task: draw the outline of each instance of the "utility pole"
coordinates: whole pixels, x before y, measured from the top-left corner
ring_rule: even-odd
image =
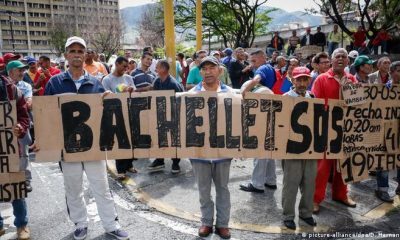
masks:
[[[12,18],[11,13],[12,13],[11,11],[7,11],[9,18],[9,24],[11,33],[12,47],[14,54],[15,52],[15,43],[13,29]]]
[[[165,44],[164,44],[166,52],[167,60],[169,62],[170,66],[170,72],[175,78],[176,76],[176,67],[175,38],[174,17],[174,11],[173,0],[165,0],[164,3],[164,12],[165,34]]]
[[[202,1],[200,0],[196,0],[196,50],[200,50],[202,47]]]

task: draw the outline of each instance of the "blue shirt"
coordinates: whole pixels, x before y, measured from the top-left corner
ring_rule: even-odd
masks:
[[[105,91],[100,81],[99,81],[94,77],[89,74],[84,74],[83,81],[81,78],[81,84],[78,90],[75,81],[71,77],[71,76],[68,72],[64,72],[56,75],[52,77],[46,85],[45,90],[45,95],[54,95],[66,93],[91,94],[89,93],[101,93]]]
[[[17,87],[21,92],[25,99],[27,98],[31,98],[33,94],[32,90],[32,86],[26,82],[21,80],[22,81],[18,81],[16,85]]]
[[[134,84],[135,85],[137,89],[143,88],[144,87],[153,86],[154,81],[156,77],[155,76],[151,71],[149,71],[145,72],[138,68],[131,74]]]
[[[183,88],[180,83],[178,83],[170,74],[165,81],[161,81],[160,77],[156,79],[154,83],[153,89],[156,90],[173,90],[176,92],[182,92],[184,91]]]
[[[265,64],[261,66],[256,70],[255,75],[259,75],[261,77],[260,84],[269,88],[270,89],[272,89],[276,81],[276,76],[275,69],[268,64]]]
[[[176,61],[176,82],[177,80],[180,84],[182,81],[181,76],[180,76],[182,72],[182,67],[179,61]]]

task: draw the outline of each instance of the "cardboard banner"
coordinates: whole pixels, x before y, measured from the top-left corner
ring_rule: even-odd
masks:
[[[41,114],[35,114],[35,129],[38,134],[37,144],[41,150],[45,149],[44,153],[39,152],[37,158],[43,157],[44,161],[59,161],[62,152],[64,161],[77,161],[153,157],[178,158],[221,158],[250,157],[288,159],[320,159],[325,155],[329,158],[342,158],[342,126],[343,112],[338,101],[330,101],[327,107],[322,100],[276,96],[251,93],[247,94],[244,100],[240,94],[220,94],[209,92],[175,94],[171,91],[156,91],[153,92],[111,95],[102,100],[99,94],[58,96],[48,97],[44,100],[35,97],[34,111]]]
[[[356,83],[354,84],[351,83],[344,85],[341,90],[342,92],[342,96],[344,101],[347,106],[351,106],[358,105],[362,104],[366,102],[366,98],[363,85],[360,83]]]
[[[399,85],[393,85],[390,89],[383,84],[377,85],[364,85],[363,90],[366,102],[364,104],[344,107],[345,116],[344,119],[343,151],[346,157],[339,161],[340,171],[345,182],[349,182],[361,180],[368,177],[368,171],[377,169],[390,170],[400,167],[400,150],[399,143],[400,137],[399,130],[400,108],[400,90]]]
[[[400,107],[400,89],[398,85],[388,88],[384,85],[366,85],[357,87],[357,95],[365,95],[365,103],[347,106],[345,101],[329,100],[298,98],[252,93],[246,94],[244,100],[240,94],[218,94],[213,92],[185,93],[175,94],[171,91],[158,91],[142,93],[108,95],[103,101],[99,94],[41,97],[34,97],[35,128],[37,135],[37,143],[41,150],[37,155],[38,161],[59,161],[62,152],[65,161],[79,161],[152,157],[177,158],[206,158],[210,159],[248,157],[284,159],[340,159],[339,168],[346,182],[354,181],[365,177],[367,172],[376,168],[393,169],[400,164],[400,135],[399,131]],[[355,91],[349,88],[343,91]]]
[[[0,173],[19,172],[19,151],[17,138],[14,136],[13,129],[17,125],[16,108],[16,101],[12,101],[8,102],[0,102]]]

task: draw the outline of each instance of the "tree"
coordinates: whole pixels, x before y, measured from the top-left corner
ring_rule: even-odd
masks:
[[[221,37],[226,48],[227,46],[236,47],[240,46],[245,47],[250,47],[253,43],[256,35],[266,33],[266,28],[271,19],[268,17],[268,13],[274,10],[264,10],[259,8],[269,0],[255,0],[251,1],[245,0],[203,0],[202,5],[203,27],[206,31],[203,37],[208,37],[208,31],[212,36]],[[196,0],[175,0],[175,19],[177,27],[183,32],[195,29],[196,23],[195,21],[196,17],[195,9],[196,4]],[[189,36],[193,36],[193,32],[189,32]]]
[[[370,39],[374,39],[381,28],[389,30],[395,27],[400,21],[400,0],[359,0],[355,1],[347,0],[313,0],[318,6],[318,11],[327,16],[335,23],[347,34],[350,36],[354,33],[346,26],[342,13],[349,11],[355,11],[360,18],[360,24],[366,29],[370,29],[366,36]],[[310,12],[319,12],[315,9],[309,9]]]
[[[88,41],[98,53],[104,53],[107,60],[113,55],[117,53],[121,46],[121,41],[123,33],[122,32],[123,26],[119,18],[103,18],[100,22],[98,26],[97,31],[91,31],[88,37]]]
[[[155,48],[164,46],[164,32],[165,30],[164,25],[163,6],[161,2],[155,4],[149,5],[142,14],[141,17],[138,28],[139,33],[139,37],[138,41],[143,43],[143,44],[151,46]]]
[[[65,43],[67,39],[71,36],[78,35],[75,27],[71,27],[71,26],[75,26],[75,21],[73,18],[69,18],[65,16],[59,16],[55,17],[49,30],[49,41],[52,48],[51,51],[55,53],[57,57],[61,57],[62,53],[64,53],[65,49]]]

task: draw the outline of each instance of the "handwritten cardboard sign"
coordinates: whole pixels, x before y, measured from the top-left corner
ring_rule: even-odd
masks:
[[[345,182],[357,181],[368,177],[368,171],[377,169],[390,170],[400,167],[399,127],[400,111],[400,90],[399,85],[393,85],[390,89],[384,85],[363,85],[363,91],[366,99],[364,104],[344,107],[344,119],[343,152],[346,157],[340,160],[340,171]]]
[[[366,98],[363,85],[361,83],[357,83],[353,84],[354,83],[348,83],[350,84],[343,85],[341,89],[342,93],[342,96],[344,101],[347,106],[362,105],[360,104],[366,103]]]
[[[25,172],[20,172],[19,148],[18,141],[13,132],[14,125],[17,125],[17,116],[16,101],[8,101],[6,102],[0,102],[0,202],[9,202],[15,199],[23,198],[27,196],[25,181]]]

